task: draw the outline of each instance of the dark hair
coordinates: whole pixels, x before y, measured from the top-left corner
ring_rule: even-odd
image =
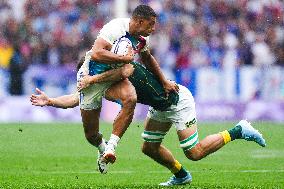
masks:
[[[150,6],[146,5],[140,5],[136,7],[133,12],[132,15],[133,18],[143,18],[148,19],[152,17],[157,17],[156,13],[155,12]]]
[[[83,64],[85,60],[85,57],[83,57],[85,56],[81,57],[78,63],[76,68],[77,70],[78,72],[79,70]]]

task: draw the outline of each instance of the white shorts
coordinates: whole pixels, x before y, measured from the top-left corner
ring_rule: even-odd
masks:
[[[156,110],[151,107],[149,109],[147,116],[148,118],[161,122],[169,122],[175,125],[176,130],[183,130],[189,127],[196,122],[196,117],[195,104],[194,99],[190,91],[185,87],[181,85],[179,85],[179,100],[177,104],[178,105],[173,105],[169,107],[166,111],[160,111]]]
[[[102,99],[105,95],[106,90],[114,83],[112,82],[101,82],[103,83],[99,83],[93,84],[88,87],[84,89],[80,92],[79,101],[80,108],[86,110],[91,110],[100,108],[102,104]],[[77,74],[77,85],[79,80],[79,79],[83,77],[84,75],[88,75],[90,70],[89,71],[89,66],[90,56],[87,52],[87,54],[85,57],[85,61],[84,63],[79,70]]]

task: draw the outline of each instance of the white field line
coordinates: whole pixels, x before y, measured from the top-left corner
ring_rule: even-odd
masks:
[[[263,150],[256,150],[252,151],[250,156],[253,158],[260,158],[258,159],[267,158],[280,158],[278,157],[283,158],[284,156],[284,151],[282,150],[277,150],[265,149]]]
[[[284,173],[284,170],[236,170],[226,171],[228,170],[220,171],[216,171],[208,170],[208,172],[212,172],[216,173],[220,172],[221,173]],[[30,171],[30,173],[43,174],[101,174],[97,171]],[[139,173],[142,171],[111,171],[111,170],[107,173],[110,174],[130,174]],[[146,173],[155,174],[168,174],[171,172],[167,171],[149,171]],[[204,172],[204,170],[200,171],[189,171],[192,173]]]

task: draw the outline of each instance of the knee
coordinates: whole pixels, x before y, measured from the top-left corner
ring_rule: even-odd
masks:
[[[132,75],[132,74],[134,70],[134,69],[133,65],[129,64],[125,64],[122,68],[122,72],[121,73],[122,79],[126,79],[127,78],[131,75]]]
[[[131,107],[135,107],[137,102],[137,97],[135,89],[133,87],[133,90],[126,91],[128,92],[124,97],[122,100],[123,107],[124,106]]]
[[[125,101],[125,103],[129,106],[135,107],[137,102],[137,98],[136,94],[137,93],[128,95],[128,97]]]
[[[195,147],[190,150],[186,151],[185,154],[187,158],[193,161],[198,161],[205,157],[205,153],[201,146],[199,145],[201,144],[197,144]]]

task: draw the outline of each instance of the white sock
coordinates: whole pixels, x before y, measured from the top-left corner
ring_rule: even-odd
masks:
[[[98,147],[99,152],[102,154],[105,150],[107,144],[106,143],[104,139],[102,137],[102,142],[101,143]]]
[[[108,142],[107,147],[107,148],[111,148],[115,149],[116,148],[118,143],[120,139],[117,135],[111,134],[111,136]]]

